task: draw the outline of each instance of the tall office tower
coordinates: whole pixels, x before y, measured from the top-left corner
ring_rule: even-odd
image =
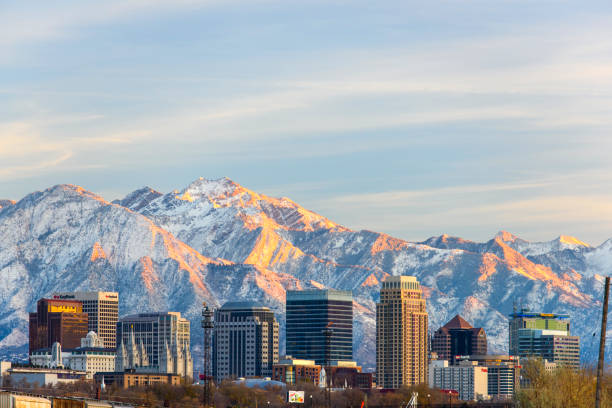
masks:
[[[487,355],[487,340],[484,328],[474,328],[458,314],[435,333],[432,340],[432,352],[437,353],[439,360],[445,360],[454,361],[455,356],[465,356],[474,354],[483,355]]]
[[[332,361],[351,361],[353,356],[353,300],[351,291],[328,290],[286,291],[286,354],[297,359],[315,360],[316,364],[323,365]]]
[[[377,325],[376,330],[376,339],[377,383],[384,388],[398,389],[403,385],[412,385],[427,382],[427,349],[428,317],[426,309],[426,302],[417,279],[412,276],[390,276],[383,282],[380,294],[380,302],[376,306]]]
[[[193,363],[190,351],[190,322],[181,316],[179,312],[160,312],[158,313],[143,313],[122,317],[117,324],[117,339],[118,345],[117,349],[116,370],[121,371],[128,369],[133,369],[137,371],[175,374],[191,378],[193,374]]]
[[[116,331],[118,316],[118,292],[106,292],[92,291],[90,292],[62,292],[53,294],[53,299],[77,300],[82,302],[83,306],[83,311],[88,314],[88,331],[93,331],[103,340],[105,348],[116,349]]]
[[[228,302],[215,312],[213,335],[213,374],[217,381],[230,377],[271,377],[273,366],[278,360],[278,343],[279,326],[272,311],[267,307],[254,302]]]
[[[88,318],[87,314],[83,312],[82,303],[77,301],[50,299],[40,299],[37,303],[37,312],[29,314],[29,352],[45,348],[50,348],[56,342],[60,343],[64,348],[75,348],[80,346],[80,339],[86,336],[88,332]]]
[[[549,362],[574,368],[578,368],[580,363],[580,341],[578,336],[571,336],[569,315],[546,313],[534,313],[525,308],[511,313],[509,325],[509,346],[510,354],[521,357],[540,357]]]

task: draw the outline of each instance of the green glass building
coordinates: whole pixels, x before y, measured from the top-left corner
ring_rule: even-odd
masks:
[[[555,363],[559,366],[578,368],[580,363],[580,343],[579,336],[570,336],[570,323],[569,314],[537,313],[531,312],[527,309],[521,309],[520,311],[516,311],[510,315],[511,319],[509,323],[509,350],[511,355],[527,358],[532,357],[540,357],[545,360]]]

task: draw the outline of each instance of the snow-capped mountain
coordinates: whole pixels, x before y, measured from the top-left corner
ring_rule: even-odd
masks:
[[[198,317],[202,300],[217,306],[230,299],[259,300],[276,310],[283,334],[285,289],[323,287],[352,290],[355,297],[355,358],[367,367],[374,368],[375,332],[375,308],[381,281],[388,275],[416,275],[425,289],[432,332],[459,313],[473,325],[485,327],[492,352],[507,350],[507,317],[516,303],[541,311],[570,313],[574,333],[582,336],[584,362],[594,360],[596,343],[592,340],[601,312],[602,276],[612,267],[612,239],[596,248],[566,235],[546,243],[531,243],[503,231],[484,244],[445,235],[416,244],[371,231],[353,231],[306,209],[287,198],[275,198],[253,192],[228,179],[210,180],[200,178],[185,188],[164,195],[147,186],[111,203],[79,187],[63,185],[29,195],[0,209],[0,349],[27,343],[27,312],[34,310],[35,300],[54,291],[84,289],[118,290],[122,315],[144,310],[177,310],[191,319],[194,350],[199,350],[201,334]]]

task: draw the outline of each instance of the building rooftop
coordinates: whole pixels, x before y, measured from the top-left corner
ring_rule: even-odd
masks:
[[[459,315],[454,316],[449,322],[444,325],[443,327],[447,329],[472,329],[473,327],[464,319]]]
[[[532,312],[524,308],[518,311],[514,311],[512,314],[508,315],[513,318],[531,318],[552,319],[568,319],[571,317],[567,314],[545,313],[536,312]]]
[[[333,300],[346,301],[353,302],[352,292],[350,291],[339,290],[329,289],[313,289],[311,290],[288,290],[286,293],[286,297],[287,301],[314,300]]]
[[[222,306],[220,310],[224,310],[224,311],[228,310],[255,309],[260,309],[268,311],[271,309],[258,302],[248,301],[233,301],[231,302],[227,302]]]

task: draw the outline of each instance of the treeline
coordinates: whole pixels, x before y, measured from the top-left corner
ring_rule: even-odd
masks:
[[[541,360],[537,359],[524,361],[521,373],[525,385],[516,394],[515,398],[518,406],[526,408],[562,408],[566,407],[579,408],[591,408],[595,406],[596,375],[594,368],[586,368],[575,370],[567,368],[557,368],[551,371],[546,371]],[[601,408],[612,408],[612,375],[608,371],[602,382],[602,391]]]

